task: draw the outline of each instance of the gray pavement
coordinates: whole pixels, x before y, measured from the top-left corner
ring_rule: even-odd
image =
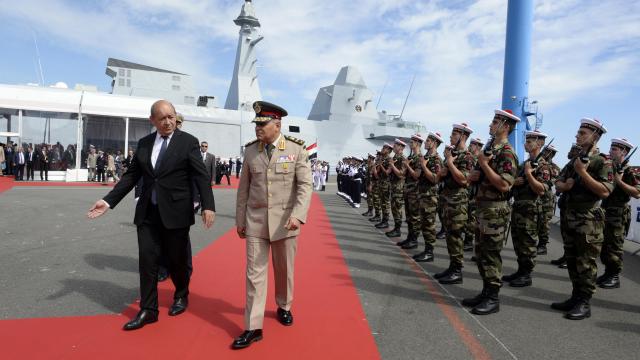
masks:
[[[441,286],[431,278],[432,274],[446,268],[448,261],[444,240],[437,241],[436,262],[418,265],[409,258],[420,249],[405,253],[361,215],[366,209],[353,209],[335,194],[335,183],[330,183],[320,195],[348,265],[381,355],[383,359],[468,359],[475,358],[512,359],[635,359],[640,332],[640,259],[632,254],[640,251],[639,245],[628,243],[622,287],[616,290],[599,290],[592,302],[592,318],[582,321],[565,320],[560,313],[549,308],[550,302],[567,299],[571,290],[566,271],[550,265],[548,261],[562,255],[558,231],[554,226],[549,255],[540,257],[534,275],[534,287],[519,289],[504,287],[501,292],[501,312],[485,317],[472,315],[458,303],[464,297],[475,295],[482,286],[475,264],[467,261],[464,270],[464,284]],[[0,203],[4,211],[0,217],[0,319],[63,316],[76,316],[118,313],[138,297],[137,248],[135,228],[132,224],[134,201],[130,195],[114,210],[93,222],[85,218],[86,212],[93,202],[107,192],[107,188],[17,187],[0,194]],[[214,190],[218,207],[216,227],[206,232],[198,222],[190,231],[195,255],[234,225],[235,190]],[[516,269],[515,258],[510,243],[503,253],[506,274]]]
[[[592,302],[592,316],[589,320],[573,321],[564,319],[561,313],[549,308],[550,302],[566,300],[571,292],[571,285],[566,271],[548,263],[562,254],[559,229],[553,225],[549,255],[539,256],[532,287],[519,289],[504,286],[501,291],[501,309],[499,313],[483,317],[470,314],[459,302],[462,298],[477,295],[482,285],[475,262],[466,261],[464,271],[464,283],[460,285],[440,285],[431,276],[449,266],[445,240],[438,240],[433,263],[417,264],[409,257],[423,249],[403,251],[394,244],[398,239],[389,239],[361,215],[366,209],[366,204],[356,210],[335,194],[335,186],[329,186],[326,193],[320,193],[346,259],[383,359],[474,359],[471,349],[478,351],[477,347],[467,345],[455,329],[465,328],[492,359],[637,359],[637,345],[640,338],[640,259],[632,254],[638,252],[638,245],[628,242],[622,288],[614,290],[598,290]],[[513,272],[517,265],[510,241],[503,253],[505,274]],[[451,320],[446,308],[457,316],[459,322]],[[437,298],[443,298],[447,306],[437,306]],[[472,253],[466,253],[465,260],[469,259]],[[402,233],[406,238],[406,227]]]

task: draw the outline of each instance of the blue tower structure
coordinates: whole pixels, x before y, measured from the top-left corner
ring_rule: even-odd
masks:
[[[528,92],[530,72],[533,19],[533,0],[508,0],[508,8],[504,72],[502,102],[502,109],[509,109],[522,120],[508,138],[514,147],[520,161],[524,161],[524,151],[525,131],[531,130],[527,117],[527,115],[535,115],[529,112]]]

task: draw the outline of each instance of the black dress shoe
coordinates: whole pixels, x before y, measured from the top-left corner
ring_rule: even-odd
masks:
[[[288,311],[278,307],[277,312],[277,316],[278,320],[282,325],[287,326],[291,326],[293,323],[293,319],[291,311]]]
[[[157,322],[158,318],[157,313],[149,310],[141,310],[134,319],[128,322],[124,325],[123,330],[135,330],[141,328],[147,324]]]
[[[168,315],[170,316],[174,316],[178,315],[182,313],[187,309],[188,303],[188,298],[184,297],[186,298],[181,298],[175,299],[172,305],[169,310]]]
[[[232,349],[241,349],[250,346],[252,342],[258,341],[263,338],[262,333],[262,329],[258,329],[254,330],[247,330],[242,333],[238,338],[236,338],[232,344]]]
[[[163,267],[164,266],[159,266],[158,273],[158,282],[162,282],[167,280],[169,275],[167,268]]]

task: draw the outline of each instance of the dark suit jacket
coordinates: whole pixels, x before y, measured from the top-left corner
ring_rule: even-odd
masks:
[[[215,182],[216,171],[215,162],[215,156],[207,152],[206,155],[206,159],[204,160],[204,164],[206,169],[209,176],[209,183]]]
[[[25,152],[25,163],[28,165],[32,165],[38,162],[38,153],[35,151],[33,151],[32,159],[30,161],[29,156],[29,152]]]
[[[193,207],[192,181],[194,181],[200,195],[202,209],[215,211],[214,199],[207,173],[199,149],[198,139],[191,135],[180,130],[176,130],[171,139],[159,167],[154,170],[151,161],[151,156],[156,136],[155,132],[141,139],[138,143],[136,152],[127,171],[113,189],[103,199],[113,208],[134,188],[140,178],[143,180],[142,193],[137,204],[134,221],[135,225],[141,225],[146,218],[147,210],[150,205],[152,189],[156,188],[157,204],[162,222],[167,229],[185,228],[195,223]]]

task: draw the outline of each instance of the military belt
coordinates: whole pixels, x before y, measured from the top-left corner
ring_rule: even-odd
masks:
[[[601,201],[599,200],[594,202],[593,201],[585,202],[567,202],[564,207],[565,209],[582,210],[586,210],[599,207],[601,203]]]
[[[493,207],[504,206],[507,204],[507,200],[495,201],[476,200],[476,204],[478,208],[486,208]]]

